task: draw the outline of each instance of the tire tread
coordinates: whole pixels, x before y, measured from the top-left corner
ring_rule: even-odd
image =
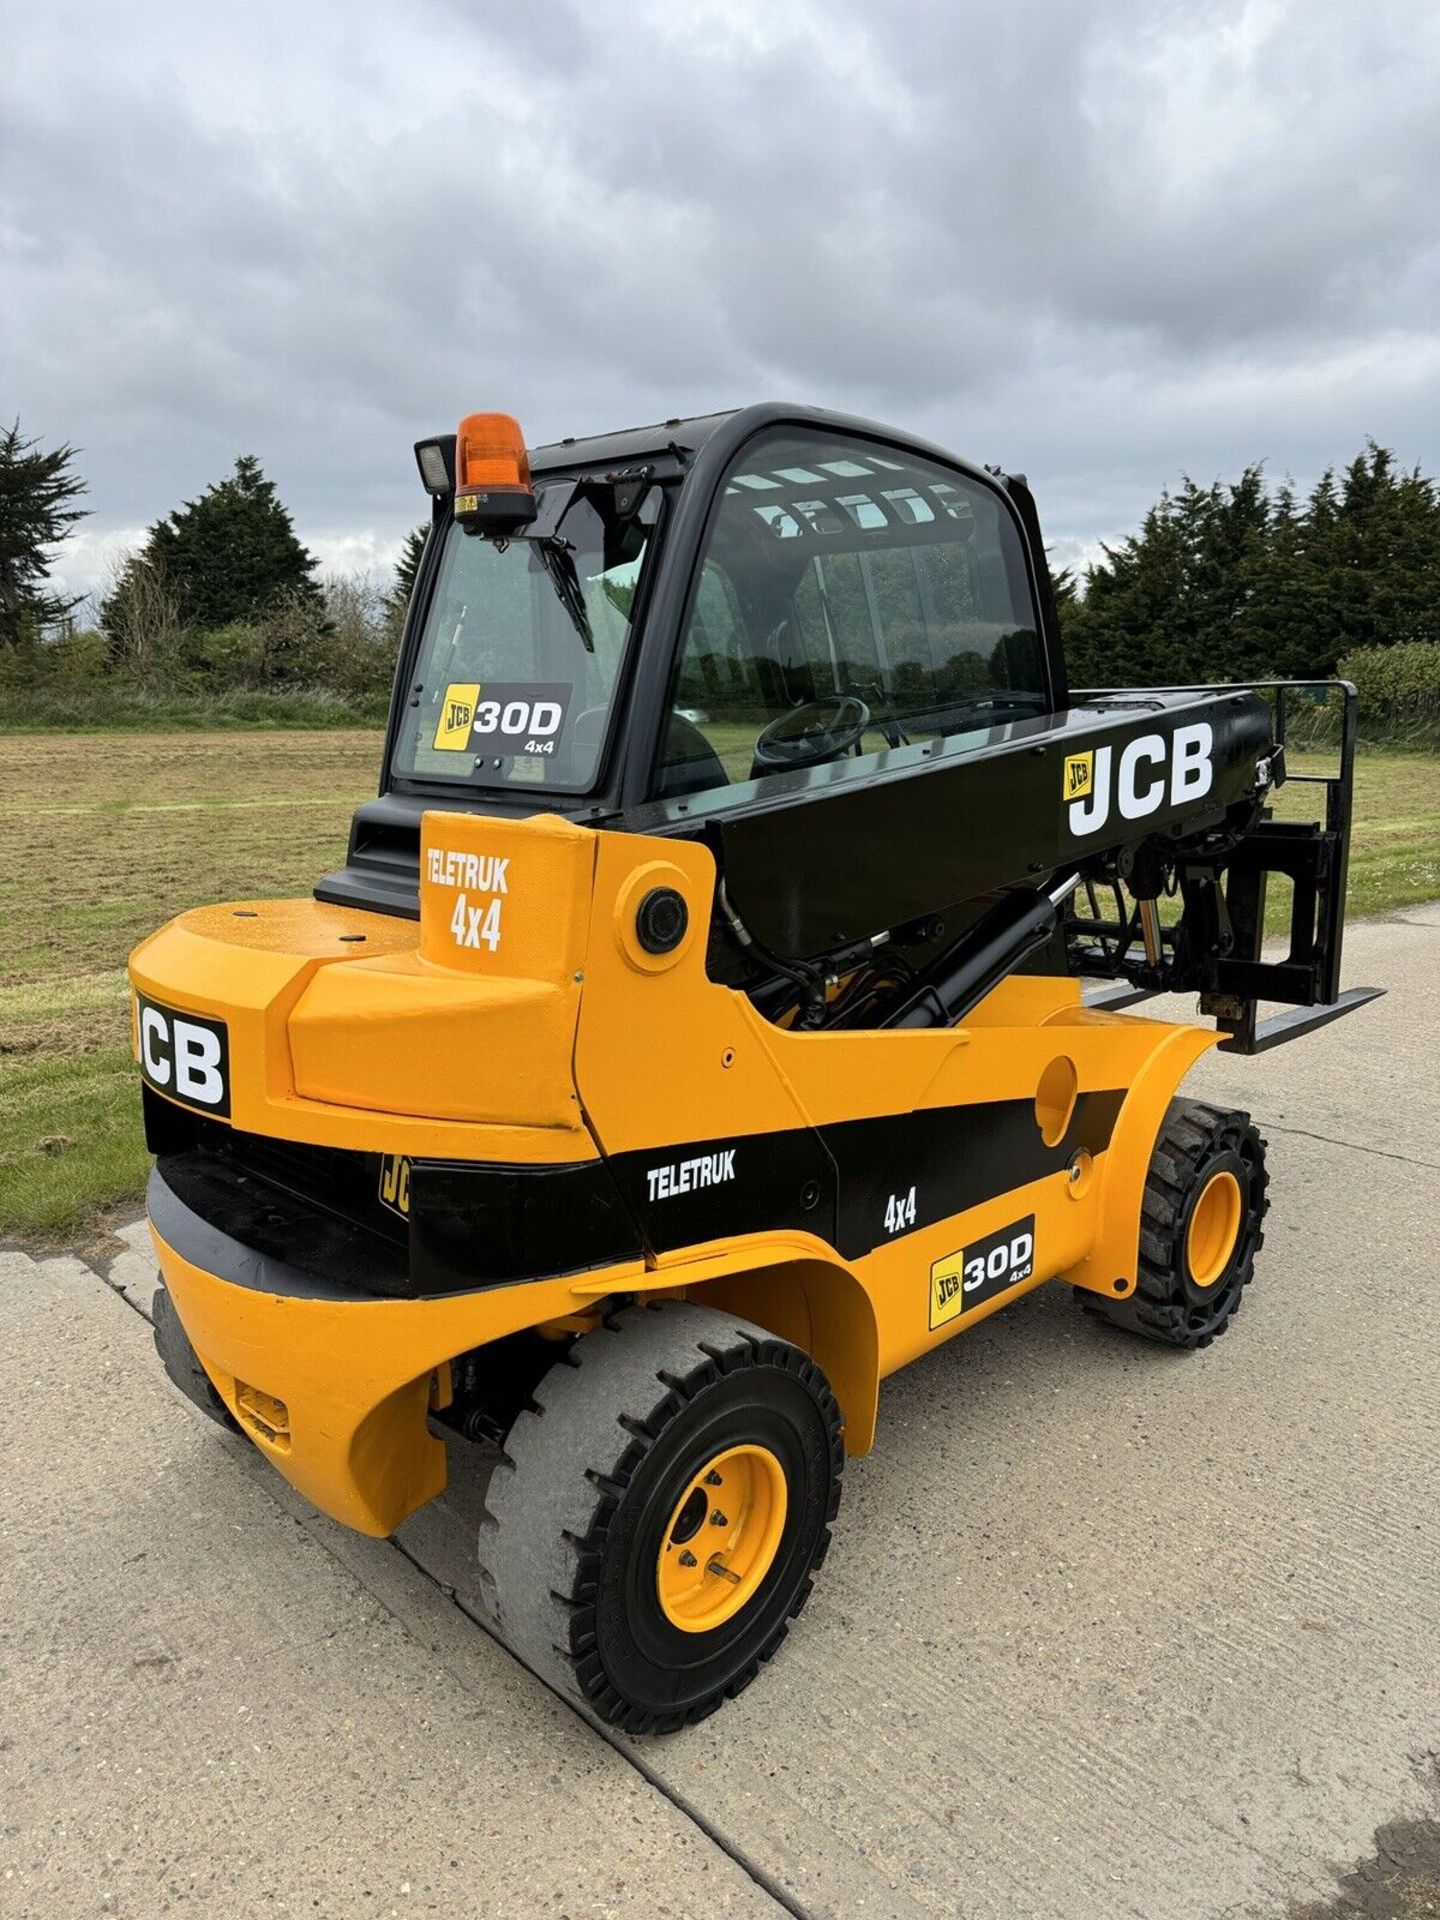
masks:
[[[1152,1153],[1142,1196],[1136,1288],[1124,1299],[1112,1299],[1076,1288],[1075,1299],[1085,1313],[1153,1341],[1191,1350],[1205,1347],[1226,1331],[1238,1310],[1264,1240],[1263,1220],[1268,1209],[1265,1143],[1246,1112],[1179,1098],[1172,1101]],[[1216,1297],[1214,1314],[1199,1315],[1182,1294],[1177,1266],[1184,1253],[1178,1241],[1186,1204],[1205,1164],[1225,1148],[1249,1149],[1255,1228],[1235,1273]]]
[[[509,1472],[498,1465],[487,1492],[478,1542],[482,1594],[497,1634],[548,1681],[621,1731],[646,1734],[695,1723],[747,1685],[779,1646],[811,1588],[807,1578],[753,1660],[714,1694],[683,1711],[659,1713],[627,1704],[606,1676],[595,1640],[594,1603],[608,1524],[646,1457],[675,1418],[709,1385],[744,1366],[778,1366],[809,1384],[822,1408],[831,1454],[831,1488],[813,1569],[825,1558],[839,1501],[839,1471],[843,1459],[842,1416],[823,1373],[807,1355],[744,1319],[678,1300],[624,1308],[574,1343],[565,1360],[552,1367],[534,1391],[534,1410],[519,1414],[506,1441]]]

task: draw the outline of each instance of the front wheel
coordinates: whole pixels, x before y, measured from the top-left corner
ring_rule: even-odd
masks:
[[[533,1408],[518,1415],[489,1487],[479,1542],[482,1591],[500,1634],[543,1677],[627,1733],[667,1732],[700,1719],[747,1686],[776,1649],[807,1598],[837,1511],[843,1460],[841,1415],[825,1376],[807,1355],[748,1322],[688,1303],[662,1302],[627,1310],[578,1341],[537,1386]]]
[[[1238,1310],[1263,1239],[1267,1184],[1264,1141],[1246,1113],[1179,1099],[1172,1101],[1152,1153],[1142,1200],[1137,1284],[1133,1294],[1117,1301],[1076,1289],[1076,1299],[1087,1312],[1149,1339],[1188,1349],[1204,1347],[1225,1331]]]

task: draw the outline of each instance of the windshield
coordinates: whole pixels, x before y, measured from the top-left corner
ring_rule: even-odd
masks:
[[[613,691],[630,634],[630,613],[658,509],[659,489],[650,487],[633,512],[619,516],[613,487],[556,483],[573,496],[551,540],[478,537],[453,524],[448,528],[396,747],[394,770],[403,775],[489,786],[516,784],[580,792],[592,786],[607,728]],[[541,496],[541,525],[554,507]]]

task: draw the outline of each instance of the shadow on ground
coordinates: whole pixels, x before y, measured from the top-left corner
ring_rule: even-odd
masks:
[[[1367,1920],[1425,1920],[1440,1914],[1440,1819],[1396,1821],[1376,1830],[1374,1853],[1341,1876],[1339,1890],[1333,1901],[1292,1907],[1290,1920],[1346,1920],[1350,1916],[1365,1916]]]

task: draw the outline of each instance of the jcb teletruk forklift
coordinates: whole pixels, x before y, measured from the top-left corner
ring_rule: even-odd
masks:
[[[843,1457],[871,1447],[881,1378],[1048,1280],[1064,1279],[1086,1310],[1149,1339],[1197,1349],[1227,1328],[1253,1272],[1267,1202],[1263,1142],[1247,1115],[1176,1098],[1185,1071],[1212,1044],[1254,1054],[1369,997],[1339,990],[1353,752],[1354,692],[1344,688],[1340,764],[1313,825],[1274,820],[1268,802],[1285,777],[1285,690],[1227,686],[1072,693],[1033,502],[1025,482],[884,428],[818,411],[771,405],[529,451],[510,418],[479,414],[416,449],[434,515],[399,656],[379,797],[355,813],[346,863],[307,898],[190,910],[139,946],[131,962],[159,1265],[155,1339],[175,1383],[339,1521],[384,1536],[444,1486],[446,1428],[499,1445],[477,1552],[497,1631],[544,1676],[625,1730],[667,1730],[698,1719],[750,1682],[806,1599],[837,1513]],[[1195,991],[1215,1030],[1118,1013],[1122,1002]],[[1289,950],[1262,956],[1267,876],[1289,886]]]

